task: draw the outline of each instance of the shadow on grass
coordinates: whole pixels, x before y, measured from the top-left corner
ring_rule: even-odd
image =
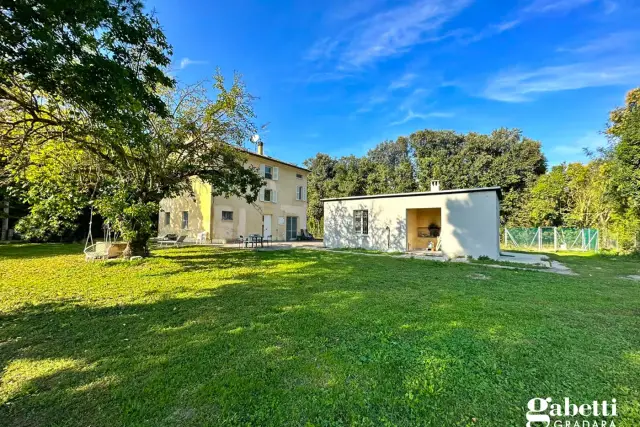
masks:
[[[333,424],[468,425],[474,417],[490,425],[521,425],[527,399],[546,395],[605,400],[619,388],[629,390],[629,398],[637,398],[638,369],[622,356],[639,351],[630,318],[615,320],[617,339],[601,316],[570,312],[577,317],[561,323],[572,304],[550,307],[556,296],[543,294],[552,287],[513,284],[511,272],[492,272],[499,280],[485,285],[466,278],[475,267],[309,251],[244,252],[222,250],[209,253],[185,248],[156,255],[186,273],[192,263],[200,270],[239,269],[232,284],[214,287],[204,282],[196,294],[147,302],[96,308],[73,301],[36,304],[0,315],[0,366],[3,386],[9,392],[0,408],[0,426],[46,425],[276,425]],[[174,271],[161,282],[175,280],[174,295],[188,290]],[[596,333],[577,327],[585,322],[599,326]],[[577,297],[581,292],[562,289],[567,297]],[[544,277],[545,281],[559,287],[560,279]],[[595,348],[601,351],[595,358],[588,355]],[[247,265],[260,272],[241,271]]]
[[[0,260],[7,259],[29,259],[49,257],[64,255],[78,255],[83,256],[83,246],[79,244],[66,244],[62,243],[58,244],[52,243],[41,244],[21,243],[11,243],[9,244],[0,244]]]

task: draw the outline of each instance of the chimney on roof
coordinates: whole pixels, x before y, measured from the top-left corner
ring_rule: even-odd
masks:
[[[260,155],[264,155],[263,148],[263,143],[262,141],[258,141],[257,144],[257,153]]]
[[[432,192],[436,192],[440,191],[440,184],[439,180],[431,180],[430,187],[430,191]]]

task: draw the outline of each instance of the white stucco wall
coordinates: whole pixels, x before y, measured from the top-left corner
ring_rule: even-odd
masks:
[[[324,245],[331,248],[346,247],[357,247],[387,251],[407,251],[407,209],[430,208],[441,208],[441,251],[450,258],[470,255],[474,257],[487,256],[494,259],[499,257],[499,199],[496,191],[487,190],[474,192],[454,193],[438,192],[424,195],[402,196],[336,200],[324,202]],[[369,211],[369,226],[368,235],[355,235],[353,224],[353,210],[364,209]]]

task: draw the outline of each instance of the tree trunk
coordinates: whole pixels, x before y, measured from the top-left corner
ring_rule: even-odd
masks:
[[[148,240],[150,236],[148,234],[138,233],[131,239],[127,243],[127,245],[123,253],[123,258],[128,259],[134,256],[139,256],[146,257],[149,255]]]
[[[1,229],[0,236],[0,240],[9,240],[8,237],[9,212],[9,202],[8,200],[4,200],[3,205],[3,212]]]

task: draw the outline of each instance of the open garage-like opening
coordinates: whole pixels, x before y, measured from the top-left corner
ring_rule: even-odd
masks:
[[[407,209],[407,251],[422,251],[434,253],[440,252],[440,239],[442,222],[441,219],[441,208],[421,208],[417,209]]]

